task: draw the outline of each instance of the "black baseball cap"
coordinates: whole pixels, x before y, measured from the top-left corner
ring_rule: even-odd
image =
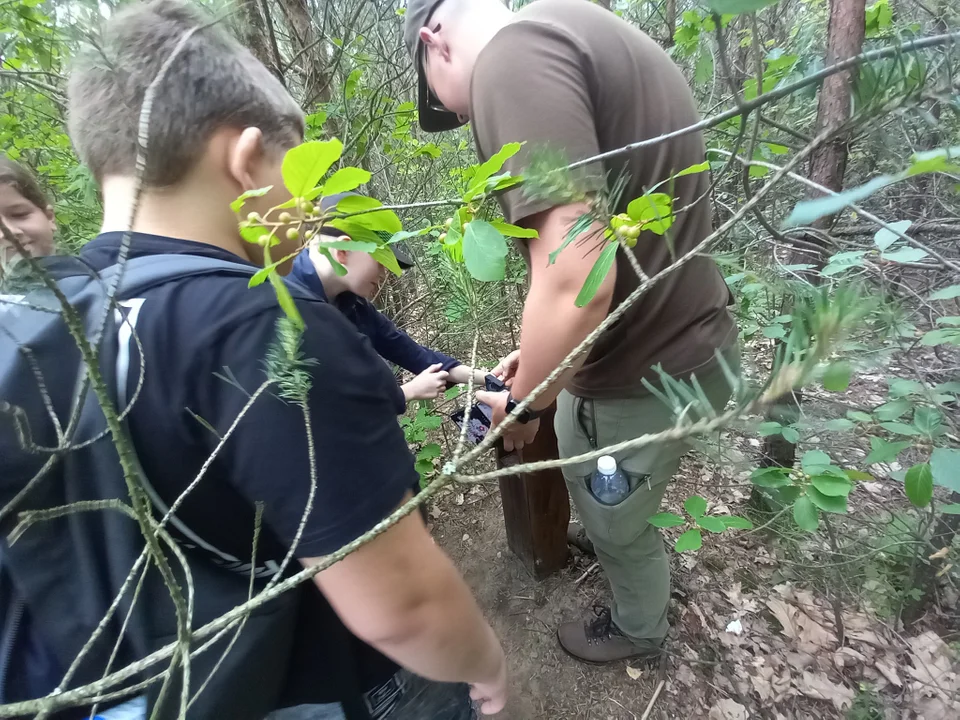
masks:
[[[402,242],[389,244],[397,260],[399,267],[404,270],[414,267],[414,262],[411,256]],[[323,197],[320,200],[320,210],[326,211],[335,209],[338,203],[345,198],[351,196],[357,196],[366,197],[359,193],[351,192],[345,192]],[[335,235],[340,236],[346,234],[341,231],[331,226],[325,226],[320,228],[320,233],[327,235]],[[384,237],[384,241],[389,240],[389,237]]]
[[[445,0],[407,0],[405,15],[404,41],[418,74],[418,114],[420,127],[427,132],[437,132],[455,129],[467,123],[457,114],[445,109],[430,89],[426,79],[424,68],[424,47],[419,37],[419,32],[422,27],[427,26],[432,15]]]

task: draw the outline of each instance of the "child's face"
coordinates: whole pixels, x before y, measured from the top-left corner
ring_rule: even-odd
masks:
[[[373,258],[368,252],[343,252],[340,261],[347,270],[347,275],[343,278],[350,291],[371,301],[376,296],[387,276],[388,270]]]
[[[30,255],[36,257],[52,254],[54,250],[54,233],[56,228],[52,208],[39,208],[24,197],[12,184],[0,184],[0,218],[18,241]],[[21,257],[15,247],[0,234],[0,265],[6,265]]]

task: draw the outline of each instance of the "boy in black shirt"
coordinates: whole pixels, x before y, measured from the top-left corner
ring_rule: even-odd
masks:
[[[216,24],[174,0],[127,5],[107,22],[102,47],[80,56],[68,83],[70,137],[103,191],[103,232],[83,249],[80,258],[99,272],[117,262],[135,204],[139,121],[146,90],[170,56],[177,52],[152,100],[142,193],[133,219],[130,258],[184,254],[262,265],[262,249],[242,239],[229,203],[246,190],[274,186],[265,196],[249,199],[245,211],[263,211],[285,200],[280,170],[284,153],[303,139],[303,114],[278,80]],[[415,512],[315,578],[314,598],[301,604],[295,642],[286,664],[301,685],[274,705],[277,718],[343,718],[338,703],[311,693],[341,660],[357,667],[352,684],[362,690],[371,718],[471,718],[471,693],[485,712],[498,712],[504,703],[505,663],[502,648],[454,567],[432,540]],[[265,362],[282,314],[269,284],[247,289],[248,277],[214,272],[166,282],[124,302],[138,342],[121,334],[121,352],[131,353],[126,396],[135,397],[126,422],[140,463],[161,507],[180,496],[266,378]],[[295,553],[306,567],[362,535],[405,501],[417,476],[395,416],[403,410],[403,397],[385,365],[334,307],[300,298],[296,302],[305,323],[301,348],[310,374],[309,423],[316,460],[316,493]],[[221,559],[249,562],[255,503],[263,503],[263,531],[256,557],[268,574],[295,540],[310,490],[311,464],[303,409],[267,391],[251,404],[195,489],[177,511],[173,528],[188,528],[190,563],[205,562],[195,548],[215,547]],[[320,592],[352,634],[328,632],[315,608],[326,606]],[[295,241],[283,239],[276,257],[297,250]],[[193,676],[191,688],[199,688],[206,678]],[[197,627],[212,618],[194,617]],[[215,717],[239,717],[225,710]]]

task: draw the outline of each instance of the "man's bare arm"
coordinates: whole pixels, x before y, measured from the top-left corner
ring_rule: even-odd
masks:
[[[480,695],[500,704],[504,695],[505,659],[499,642],[454,566],[429,535],[418,514],[412,514],[341,561],[316,576],[316,583],[345,624],[354,634],[411,671],[432,680],[471,683]],[[317,563],[316,557],[300,560],[306,566]]]
[[[520,344],[522,355],[512,388],[514,398],[523,399],[560,364],[569,352],[600,324],[609,312],[616,280],[616,263],[611,269],[592,300],[582,308],[575,307],[575,300],[602,249],[602,227],[596,224],[580,236],[581,244],[576,240],[568,245],[558,256],[554,264],[549,265],[549,255],[561,246],[572,224],[590,208],[585,202],[553,208],[528,218],[522,224],[537,230],[539,236],[529,241],[530,259],[530,287],[524,307]],[[568,379],[583,361],[582,356],[577,365],[537,399],[532,406],[536,409],[546,407],[554,400]]]

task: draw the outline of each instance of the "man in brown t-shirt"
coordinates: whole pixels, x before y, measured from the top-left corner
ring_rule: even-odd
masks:
[[[405,40],[419,71],[419,122],[426,131],[452,129],[471,119],[479,156],[486,160],[508,142],[526,143],[505,167],[520,175],[539,149],[561,151],[567,161],[577,161],[692,125],[700,119],[685,78],[663,50],[643,32],[587,0],[540,0],[514,14],[495,0],[407,0]],[[643,380],[658,383],[657,367],[674,378],[688,379],[694,374],[713,405],[723,407],[731,391],[716,359],[719,350],[736,367],[737,329],[727,309],[729,293],[713,259],[701,254],[662,278],[598,339],[584,361],[543,394],[503,439],[508,450],[531,441],[537,430],[536,411],[558,401],[556,424],[561,457],[573,456],[672,426],[674,413],[647,391]],[[600,608],[584,622],[564,623],[557,634],[569,654],[593,663],[658,655],[667,631],[666,611],[669,598],[669,566],[660,535],[646,520],[657,511],[668,478],[677,471],[684,443],[666,443],[615,454],[618,466],[629,478],[629,495],[601,500],[590,490],[595,461],[566,466],[563,473],[587,534],[610,581],[615,599],[611,609]],[[512,378],[511,394],[477,396],[493,407],[495,424],[535,387],[638,286],[639,278],[623,248],[593,299],[580,309],[574,301],[603,247],[603,224],[595,224],[550,262],[550,254],[561,246],[573,222],[590,209],[590,203],[547,200],[515,187],[498,198],[507,221],[539,231],[521,250],[528,262],[530,285],[524,308],[520,348],[501,368]],[[706,171],[672,176],[705,160],[702,134],[691,133],[589,165],[574,174],[577,184],[589,193],[623,178],[626,186],[614,211],[625,212],[628,202],[652,190],[671,193],[676,214],[665,236],[644,231],[632,252],[647,277],[655,275],[688,253],[712,231]]]

